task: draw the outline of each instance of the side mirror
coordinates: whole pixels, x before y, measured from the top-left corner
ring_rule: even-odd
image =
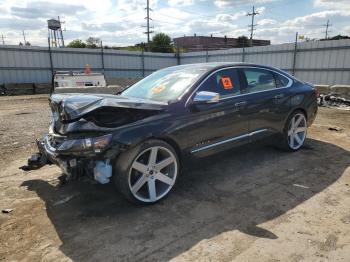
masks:
[[[197,93],[196,94],[193,100],[194,105],[195,104],[208,104],[215,103],[219,102],[220,98],[220,97],[219,93],[207,91],[201,91]]]

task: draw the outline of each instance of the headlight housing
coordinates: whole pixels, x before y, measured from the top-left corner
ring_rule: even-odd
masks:
[[[57,149],[58,152],[64,152],[66,151],[74,153],[85,152],[92,152],[99,153],[103,151],[107,148],[110,143],[112,139],[112,134],[108,134],[106,135],[97,137],[80,139],[68,140],[64,141]]]

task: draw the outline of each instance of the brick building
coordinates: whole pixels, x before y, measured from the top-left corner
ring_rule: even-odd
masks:
[[[187,36],[175,38],[173,40],[176,47],[182,48],[188,51],[198,51],[213,50],[231,48],[237,48],[245,46],[250,46],[250,40],[243,41],[242,39],[234,38],[223,37],[203,36],[199,36],[193,35],[195,36]],[[271,44],[270,40],[265,40],[253,39],[253,46],[265,46]]]

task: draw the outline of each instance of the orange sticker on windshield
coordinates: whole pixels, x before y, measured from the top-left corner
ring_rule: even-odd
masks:
[[[155,87],[151,89],[152,93],[157,94],[162,92],[165,88],[165,86],[164,85],[160,85],[160,86]]]
[[[222,77],[221,79],[224,89],[232,89],[233,87],[232,81],[231,81],[230,77]]]

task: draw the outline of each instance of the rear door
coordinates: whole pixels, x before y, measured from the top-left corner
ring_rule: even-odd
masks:
[[[241,95],[238,72],[235,68],[226,68],[215,72],[204,81],[192,96],[187,106],[191,112],[187,130],[188,138],[188,142],[191,146],[190,152],[195,155],[207,155],[218,152],[243,143],[247,142],[248,138],[244,136],[248,133],[248,121],[244,112],[246,105],[245,99]],[[215,92],[220,94],[220,101],[214,104],[194,105],[191,102],[195,94],[201,91],[208,91]]]
[[[288,88],[290,85],[292,80],[276,72],[264,68],[254,67],[244,67],[239,69],[242,93],[245,94],[245,99],[248,105],[246,114],[247,113],[249,120],[249,132],[253,133],[252,138],[258,138],[266,136],[276,132],[279,132],[284,119],[290,108],[289,101],[290,101]]]

